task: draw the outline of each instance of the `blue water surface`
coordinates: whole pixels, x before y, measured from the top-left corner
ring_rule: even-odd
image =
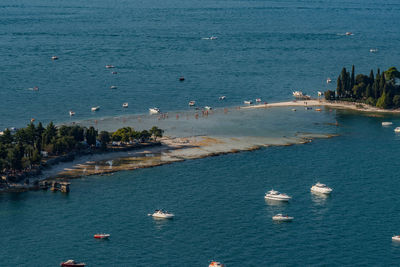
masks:
[[[261,150],[188,161],[149,169],[116,173],[110,176],[91,176],[73,181],[70,195],[43,191],[0,195],[0,258],[2,266],[57,266],[62,261],[71,258],[84,261],[90,266],[206,266],[211,259],[220,260],[230,266],[316,266],[397,265],[400,258],[400,246],[390,240],[393,235],[400,234],[399,165],[398,156],[400,137],[393,132],[393,127],[381,128],[381,122],[389,120],[400,126],[399,116],[369,117],[355,113],[339,111],[333,115],[340,125],[337,129],[338,137],[290,147],[268,147]],[[400,3],[396,1],[338,1],[196,1],[192,0],[150,1],[104,0],[90,1],[3,0],[0,4],[0,128],[25,125],[32,118],[42,121],[69,122],[69,109],[76,111],[75,120],[144,113],[153,105],[167,111],[187,109],[188,100],[196,100],[200,105],[229,106],[240,104],[244,100],[259,97],[266,101],[288,100],[295,88],[314,95],[320,90],[333,89],[337,75],[343,66],[350,68],[355,63],[357,71],[367,73],[372,68],[385,69],[399,62]],[[287,205],[269,205],[262,196],[271,188],[290,194],[294,199]],[[332,196],[325,199],[311,195],[309,189],[318,180],[334,188]],[[156,208],[164,208],[176,213],[176,219],[169,221],[156,221],[146,215]],[[270,218],[279,211],[296,217],[291,224],[275,224]],[[93,240],[93,233],[106,232],[112,234],[109,241]],[[98,113],[90,113],[90,106],[102,106]],[[222,103],[217,100],[220,95],[227,95],[227,100]],[[130,102],[127,111],[121,108],[122,102]],[[107,63],[117,67],[112,70],[104,68]],[[216,41],[201,39],[217,35]],[[332,77],[332,84],[326,85],[326,77]],[[369,53],[370,48],[378,48],[378,53]],[[52,61],[52,55],[57,55],[60,60]],[[187,78],[184,82],[177,81],[180,76]],[[39,91],[27,90],[38,85]],[[353,36],[346,36],[344,32],[354,32]]]

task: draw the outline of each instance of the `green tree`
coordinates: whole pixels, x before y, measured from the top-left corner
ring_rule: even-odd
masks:
[[[393,105],[395,108],[399,108],[400,106],[400,95],[395,95],[393,98]]]
[[[372,68],[369,75],[369,83],[371,86],[372,87],[374,83],[374,74]]]
[[[383,93],[381,97],[378,100],[376,104],[377,107],[380,108],[385,109],[389,108],[391,103],[390,104],[391,100],[390,97],[387,95],[389,94]]]
[[[355,84],[355,69],[354,65],[352,65],[351,78],[350,82],[350,86],[349,90],[352,90]]]
[[[93,126],[91,126],[86,132],[86,141],[89,146],[92,146],[96,144],[97,131],[95,130]]]
[[[13,136],[12,136],[11,132],[7,127],[4,132],[2,136],[1,137],[1,142],[5,144],[11,144],[14,140]]]
[[[391,83],[395,84],[395,80],[396,78],[400,79],[400,72],[394,67],[389,68],[387,71],[384,72],[386,79],[386,80],[390,80],[391,82]]]
[[[33,153],[32,158],[31,160],[32,164],[40,164],[41,160],[41,156],[39,150],[37,149],[35,149]]]
[[[142,142],[144,142],[148,141],[151,136],[151,134],[146,130],[144,130],[140,132],[140,138]]]
[[[340,75],[337,80],[337,90],[336,88],[337,95],[339,98],[343,96],[344,94],[344,89],[342,87],[342,83]]]
[[[150,135],[154,137],[154,141],[155,139],[156,141],[159,136],[161,138],[163,135],[164,130],[163,132],[163,130],[158,128],[159,127],[153,126],[149,131],[150,134],[152,134]]]
[[[103,150],[107,148],[107,144],[111,141],[110,134],[106,131],[101,131],[99,135],[99,140],[101,143],[101,147]]]
[[[8,151],[7,158],[8,165],[9,165],[11,169],[16,170],[20,170],[22,169],[22,165],[21,161],[22,157],[16,147],[13,148],[12,148]]]
[[[46,145],[51,143],[51,141],[57,134],[57,130],[53,123],[54,122],[50,122],[47,126],[43,134],[43,139],[42,143]]]
[[[365,95],[366,98],[368,98],[372,96],[372,91],[371,84],[368,84],[366,88]]]

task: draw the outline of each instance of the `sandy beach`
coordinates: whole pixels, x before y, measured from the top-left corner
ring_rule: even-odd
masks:
[[[337,109],[343,109],[354,110],[363,112],[380,113],[400,113],[400,109],[382,109],[368,105],[363,103],[359,103],[342,101],[328,101],[324,99],[319,100],[317,99],[313,99],[309,100],[298,100],[279,102],[274,103],[260,104],[240,107],[243,109],[267,108],[280,107],[295,107],[299,106],[304,107],[317,107],[322,106],[329,107]]]

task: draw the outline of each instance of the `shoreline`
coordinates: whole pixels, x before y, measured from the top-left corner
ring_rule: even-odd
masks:
[[[115,172],[148,168],[189,160],[242,152],[257,150],[264,147],[279,146],[287,146],[310,143],[314,139],[325,139],[337,136],[332,134],[328,135],[318,134],[313,135],[305,134],[292,138],[262,138],[250,139],[244,138],[199,136],[183,137],[164,137],[160,140],[162,145],[156,148],[149,149],[122,154],[105,155],[95,158],[79,159],[75,161],[66,163],[48,172],[46,180],[74,179],[85,176],[98,175],[111,175]]]
[[[328,101],[324,99],[319,100],[317,99],[312,99],[308,100],[298,100],[277,102],[264,104],[259,104],[239,107],[242,109],[253,109],[262,108],[285,107],[294,107],[299,106],[303,107],[320,106],[324,106],[333,108],[338,109],[345,109],[358,111],[362,112],[379,113],[400,114],[400,109],[394,109],[396,110],[390,109],[382,109],[368,105],[364,103],[351,102],[343,101]]]

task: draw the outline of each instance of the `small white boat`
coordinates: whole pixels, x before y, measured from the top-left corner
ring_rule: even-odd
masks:
[[[51,59],[54,60],[58,60],[58,57],[56,56],[52,56]]]
[[[389,126],[393,124],[392,122],[382,122],[382,126]]]
[[[225,265],[220,262],[216,261],[211,261],[209,265],[209,267],[225,267]]]
[[[351,32],[346,32],[345,34],[346,36],[350,36],[354,34]]]
[[[71,110],[70,109],[69,114],[70,116],[74,116],[75,114],[75,112]]]
[[[260,97],[259,99],[258,97],[256,100],[257,103],[260,103],[261,101]]]
[[[160,109],[156,107],[152,108],[149,108],[150,115],[151,114],[159,114],[160,113]]]
[[[115,66],[109,64],[105,66],[105,67],[109,69],[110,68],[115,68]]]
[[[296,110],[297,112],[297,110],[293,108],[294,109],[290,109],[295,112]]]
[[[378,49],[374,48],[376,49],[370,49],[370,52],[373,53],[379,52],[378,51]]]
[[[226,96],[221,96],[220,95],[219,100],[225,100],[226,98]]]
[[[398,236],[393,236],[392,239],[394,241],[399,241],[400,243],[400,235],[396,235]]]
[[[122,106],[124,108],[128,108],[128,103],[126,102],[127,103],[123,103]]]
[[[265,196],[264,198],[269,200],[284,201],[288,201],[292,198],[286,194],[282,193],[279,192],[272,189],[273,190],[268,191]]]
[[[194,101],[189,101],[188,105],[191,106],[195,106],[196,102]]]
[[[248,104],[248,105],[252,104],[252,101],[250,100],[246,100],[245,99],[244,104]]]
[[[326,81],[327,83],[328,84],[332,82],[332,80],[328,77]]]
[[[317,182],[316,184],[311,187],[311,192],[326,194],[330,194],[333,190],[334,189],[330,188],[324,184]]]
[[[210,36],[212,37],[207,37],[201,38],[204,40],[215,40],[219,38],[215,36]]]
[[[118,87],[114,85],[113,85],[109,87],[111,88],[109,89],[116,89]]]
[[[274,216],[271,218],[275,221],[285,222],[289,222],[293,220],[295,218],[293,217],[289,217],[291,216],[280,214],[278,214]]]
[[[97,107],[93,107],[92,106],[91,111],[98,111],[100,108],[100,106],[95,106]]]
[[[156,211],[152,214],[148,214],[148,216],[152,216],[153,218],[166,219],[172,219],[174,216],[175,215],[166,211],[160,210],[154,210]]]
[[[204,109],[207,110],[211,110],[213,109],[209,106],[205,106]]]
[[[394,130],[394,132],[399,133],[400,133],[400,127],[396,127]]]

